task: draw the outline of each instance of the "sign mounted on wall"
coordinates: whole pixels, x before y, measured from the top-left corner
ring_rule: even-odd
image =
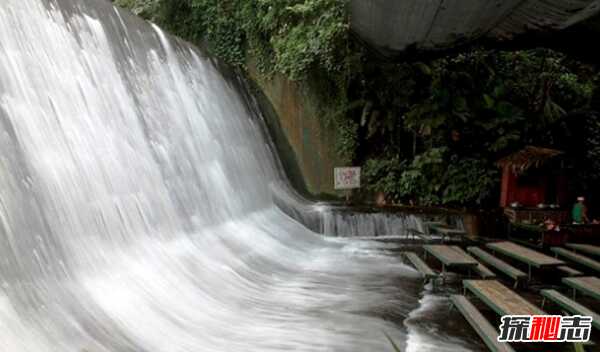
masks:
[[[360,188],[361,168],[359,167],[339,167],[334,169],[334,188],[337,190],[347,190]]]

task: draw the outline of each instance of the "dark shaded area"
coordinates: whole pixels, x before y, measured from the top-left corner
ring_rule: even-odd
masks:
[[[404,57],[412,52],[443,52],[472,43],[483,37],[493,41],[509,41],[520,36],[554,35],[560,31],[571,28],[576,24],[583,23],[587,26],[594,21],[589,19],[600,11],[599,3],[589,0],[575,0],[571,1],[553,0],[499,0],[493,1],[471,0],[456,1],[444,0],[423,1],[413,0],[355,0],[349,2],[351,25],[353,31],[372,47],[384,56],[392,57],[397,56]]]

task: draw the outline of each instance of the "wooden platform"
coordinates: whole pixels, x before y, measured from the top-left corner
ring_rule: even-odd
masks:
[[[411,263],[421,275],[425,279],[434,278],[438,276],[422,259],[418,257],[418,255],[412,252],[403,252],[404,255]]]
[[[451,238],[460,237],[458,238],[466,236],[466,232],[462,230],[452,228],[444,227],[437,227],[435,231],[442,235],[442,240],[444,240],[444,238],[450,239]]]
[[[446,267],[460,267],[471,268],[473,269],[480,264],[472,257],[465,252],[458,246],[438,245],[425,245],[423,247],[426,252],[432,255],[440,261]]]
[[[557,247],[552,247],[551,250],[557,255],[568,259],[574,262],[587,267],[600,273],[600,262],[585,256],[563,248]]]
[[[600,301],[600,279],[596,277],[571,277],[569,278],[565,278],[561,281],[567,285],[577,291],[579,291]]]
[[[581,244],[567,243],[565,246],[571,249],[575,252],[579,252],[587,254],[596,256],[600,256],[600,246],[591,245],[587,244]]]
[[[451,228],[451,227],[445,224],[434,223],[430,223],[429,227],[437,233],[442,236],[442,240],[446,239],[445,238],[449,239],[455,237],[461,237],[466,236],[466,232],[464,230],[460,230],[455,228]]]
[[[550,300],[558,305],[563,309],[568,312],[575,315],[591,316],[593,319],[592,324],[596,329],[600,329],[600,315],[578,303],[565,296],[556,290],[551,290],[548,289],[544,290],[540,290],[543,297]]]
[[[463,280],[464,287],[471,292],[497,313],[501,316],[508,315],[546,315],[543,311],[526,300],[496,280]]]
[[[480,277],[484,279],[494,279],[496,278],[496,274],[483,264],[479,263],[475,268],[475,270]]]
[[[450,298],[455,307],[458,309],[469,323],[482,339],[491,352],[510,352],[514,351],[510,345],[506,343],[499,343],[497,340],[499,334],[497,329],[489,323],[489,322],[477,309],[472,303],[467,300],[465,296],[459,295],[452,295]]]
[[[506,256],[525,263],[528,265],[528,279],[531,280],[531,268],[533,267],[537,268],[557,266],[561,266],[565,264],[564,262],[555,258],[517,244],[506,241],[504,242],[499,242],[487,244],[487,247]]]
[[[530,265],[537,268],[547,266],[558,266],[566,264],[562,261],[552,257],[528,248],[511,242],[498,242],[487,244],[487,247],[502,254]]]
[[[583,273],[575,269],[571,268],[567,266],[561,266],[557,267],[557,269],[564,273],[567,276],[573,277],[576,276],[583,276]]]
[[[476,247],[468,247],[467,251],[475,256],[480,260],[485,263],[489,265],[493,268],[505,274],[513,279],[517,281],[527,278],[527,274],[505,262],[497,258],[485,251],[480,248]]]

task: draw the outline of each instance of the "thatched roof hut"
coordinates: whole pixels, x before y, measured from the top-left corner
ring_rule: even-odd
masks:
[[[564,154],[564,152],[557,150],[546,148],[532,146],[528,146],[523,149],[501,159],[497,163],[498,166],[504,169],[508,167],[514,174],[519,175],[523,173],[532,167],[539,168],[551,160]]]
[[[556,160],[562,161],[565,152],[547,148],[529,146],[498,161],[497,165],[503,169],[502,177],[500,206],[506,207],[514,202],[527,207],[535,207],[541,204],[565,204],[568,198],[566,179],[562,163],[558,167],[555,163],[550,169],[548,165]]]

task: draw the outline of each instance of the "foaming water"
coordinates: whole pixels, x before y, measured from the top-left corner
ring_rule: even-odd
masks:
[[[453,352],[465,352],[470,350],[460,338],[454,337],[449,334],[452,330],[458,331],[455,319],[451,313],[450,308],[451,303],[448,298],[432,294],[427,294],[420,299],[419,304],[419,308],[411,312],[405,322],[409,333],[408,336],[406,351],[409,352],[434,351]],[[480,346],[481,350],[488,350],[484,346]],[[434,341],[431,336],[438,336]],[[437,315],[437,319],[431,318]]]
[[[0,351],[120,352],[227,351],[390,351],[384,331],[403,344],[412,340],[401,322],[417,307],[416,272],[388,253],[388,245],[327,239],[315,234],[274,206],[271,188],[284,182],[263,132],[260,118],[251,112],[239,92],[201,52],[101,0],[1,0],[0,15]],[[433,351],[438,341],[425,337]]]

